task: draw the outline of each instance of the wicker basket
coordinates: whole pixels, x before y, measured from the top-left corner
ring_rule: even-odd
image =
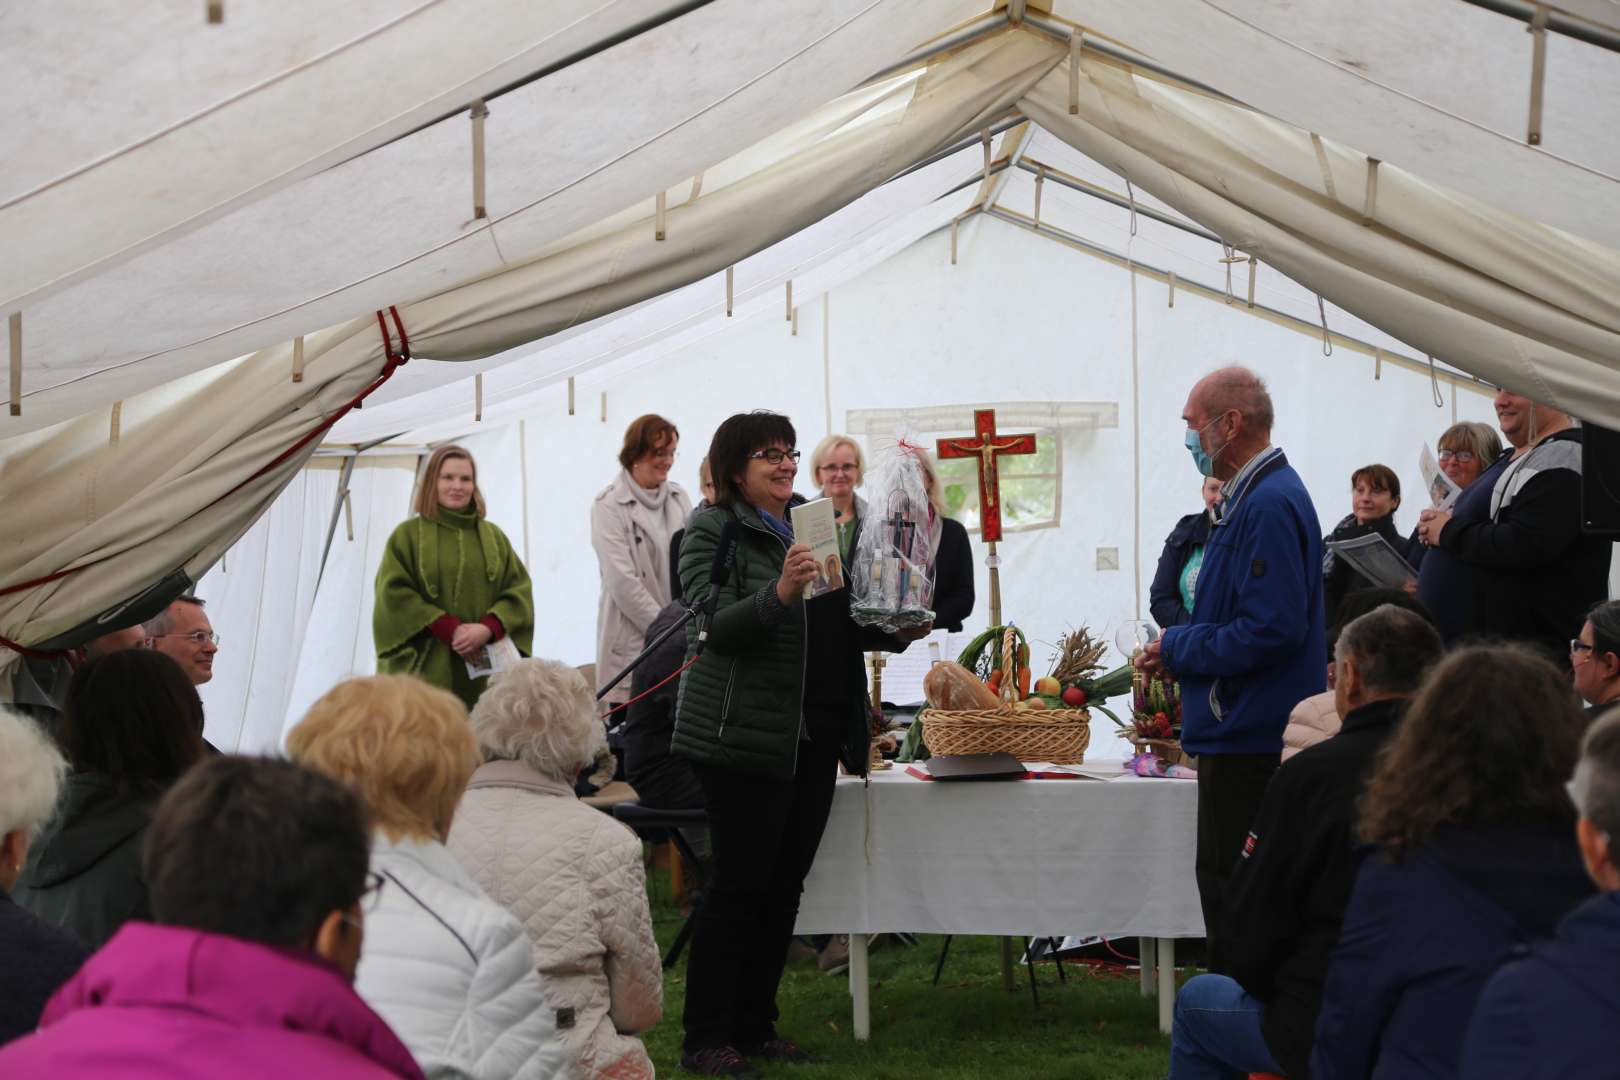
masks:
[[[923,725],[923,740],[932,755],[955,755],[1006,752],[1024,762],[1049,762],[1055,764],[1081,764],[1090,739],[1090,714],[1084,709],[1042,710],[1017,710],[1006,708],[994,710],[924,710],[917,718]]]
[[[1167,765],[1183,763],[1184,753],[1179,742],[1174,740],[1146,739],[1137,736],[1132,729],[1120,729],[1117,734],[1131,743],[1137,752],[1151,752],[1162,762]]]

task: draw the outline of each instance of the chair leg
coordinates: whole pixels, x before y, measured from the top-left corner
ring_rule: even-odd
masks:
[[[694,922],[698,915],[698,911],[695,906],[693,912],[683,924],[669,951],[665,956],[662,962],[663,969],[668,970],[675,966],[682,951],[688,942],[693,932]]]
[[[952,935],[946,935],[941,950],[933,979],[933,985],[937,986],[943,970],[951,943],[952,939]]]
[[[1030,939],[1022,937],[1023,946],[1025,953],[1026,965],[1032,997],[1033,1008],[1038,1010],[1039,1006],[1037,982],[1033,958],[1030,948]]]
[[[1048,945],[1055,964],[1060,983],[1066,984],[1066,977],[1059,952],[1061,942],[1055,938],[1047,938]]]

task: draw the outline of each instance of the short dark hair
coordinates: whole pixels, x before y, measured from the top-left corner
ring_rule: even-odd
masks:
[[[1368,689],[1376,693],[1410,695],[1417,690],[1427,673],[1442,657],[1445,646],[1433,625],[1417,613],[1387,603],[1345,625],[1336,643],[1336,658],[1354,659]]]
[[[1380,607],[1390,605],[1416,614],[1433,626],[1438,627],[1432,614],[1423,603],[1402,589],[1374,588],[1350,591],[1340,603],[1336,620],[1327,630],[1327,643],[1330,656],[1334,654],[1339,636],[1350,622]]]
[[[632,421],[625,433],[623,446],[618,456],[619,463],[628,471],[637,461],[661,448],[671,440],[679,438],[679,431],[673,423],[656,414],[646,414]]]
[[[788,417],[771,411],[759,410],[732,415],[717,428],[708,452],[717,505],[728,507],[742,496],[735,477],[746,473],[750,454],[779,443],[791,449],[796,446],[796,432]]]
[[[57,729],[58,743],[75,770],[105,774],[123,795],[158,795],[204,755],[203,731],[204,713],[198,692],[177,662],[163,653],[145,649],[128,649],[89,658],[75,671],[69,683]]]
[[[1596,605],[1587,613],[1586,621],[1591,623],[1593,627],[1594,657],[1600,657],[1607,653],[1613,653],[1620,657],[1620,600],[1606,600]]]
[[[1387,491],[1398,503],[1401,497],[1400,481],[1396,473],[1387,466],[1380,464],[1370,464],[1353,471],[1351,478],[1352,492],[1356,485],[1364,481],[1375,491]]]
[[[206,608],[206,602],[201,598],[186,593],[176,597],[158,613],[141,625],[148,637],[155,637],[167,634],[173,629],[173,618],[170,612],[174,604],[181,603],[200,608]]]
[[[368,827],[361,799],[342,782],[282,759],[219,755],[196,767],[169,791],[159,805],[144,842],[143,867],[154,921],[281,947],[309,946],[329,913],[353,907],[365,890],[369,856]]]
[[[1566,674],[1529,648],[1519,645],[1465,647],[1447,656],[1430,672],[1382,755],[1359,805],[1361,840],[1381,845],[1387,858],[1400,863],[1424,845],[1443,826],[1473,827],[1497,823],[1574,822],[1574,809],[1563,787],[1573,771],[1587,720]]]

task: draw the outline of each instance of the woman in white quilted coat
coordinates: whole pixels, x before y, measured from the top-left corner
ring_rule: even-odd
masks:
[[[472,713],[472,726],[486,763],[474,774],[450,835],[449,849],[487,892],[523,921],[575,1080],[637,1080],[654,1076],[652,1064],[636,1033],[646,1030],[662,1017],[662,972],[645,890],[641,843],[627,826],[577,800],[573,777],[590,762],[604,735],[592,691],[579,671],[555,661],[531,659],[494,678]]]
[[[354,987],[408,1047],[429,1080],[549,1080],[566,1074],[566,1058],[521,925],[507,910],[487,897],[442,843],[478,757],[464,706],[452,695],[409,676],[387,675],[347,680],[322,697],[287,737],[291,757],[351,785],[366,799],[374,832],[370,869],[384,879],[375,908],[366,915],[366,937]]]

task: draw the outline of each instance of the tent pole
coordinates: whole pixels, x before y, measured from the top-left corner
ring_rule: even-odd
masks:
[[[1132,209],[1132,201],[1107,189],[1072,176],[1034,159],[1021,159],[1016,164],[1017,168],[1080,193],[1085,194],[1124,209]],[[1222,243],[1219,237],[1197,226],[1136,202],[1134,208],[1137,214],[1170,226],[1214,243]]]
[[[357,445],[352,455],[346,456],[342,469],[326,536],[314,593],[318,594],[320,584],[335,535],[339,519],[343,513],[349,490],[349,483],[355,463],[361,453],[366,450],[400,436],[402,432]]]

